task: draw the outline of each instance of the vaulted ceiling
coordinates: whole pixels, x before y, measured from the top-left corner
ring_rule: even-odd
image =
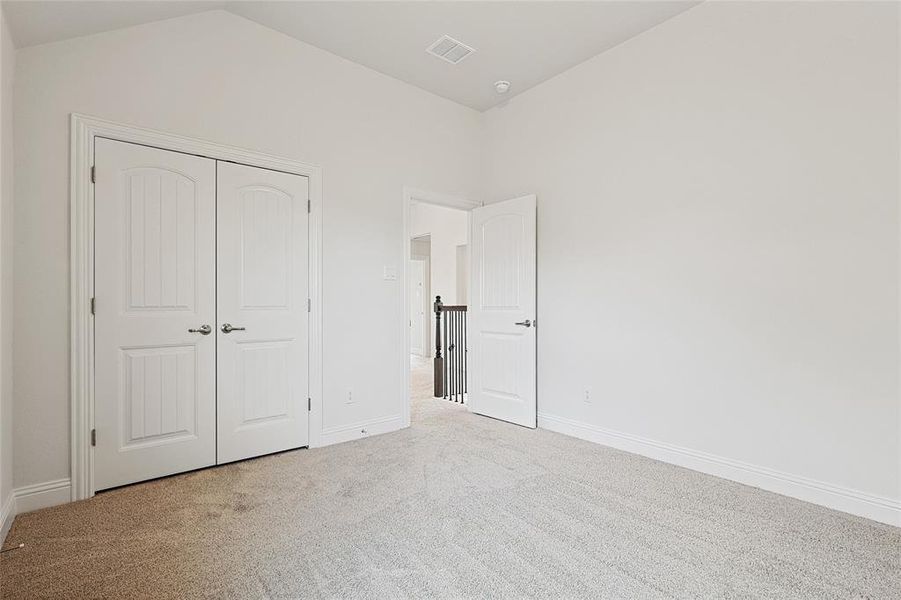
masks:
[[[471,2],[413,1],[402,2],[178,1],[80,1],[4,0],[3,5],[18,48],[87,35],[208,10],[226,10],[370,68],[480,111],[487,109],[700,3],[696,1],[650,1],[542,2],[520,1]],[[457,65],[426,54],[426,48],[443,35],[448,35],[477,50]],[[508,94],[497,95],[493,83],[503,79],[512,83]]]

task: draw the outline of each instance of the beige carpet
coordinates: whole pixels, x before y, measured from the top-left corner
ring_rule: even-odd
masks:
[[[119,489],[81,502],[18,516],[4,546],[27,545],[0,557],[0,583],[3,598],[517,598],[901,598],[901,530],[542,430],[529,430],[470,414],[460,405],[426,397],[413,403],[413,427],[403,431],[321,449],[291,452]]]

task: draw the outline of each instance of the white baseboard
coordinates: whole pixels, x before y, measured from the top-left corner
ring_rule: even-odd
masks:
[[[734,460],[625,433],[597,427],[570,419],[546,414],[538,414],[539,427],[676,465],[738,482],[891,525],[901,526],[901,501],[869,494],[848,488]]]
[[[15,503],[15,514],[20,514],[69,502],[71,501],[71,484],[70,479],[66,478],[18,488],[14,489]]]
[[[0,548],[4,544],[6,536],[10,528],[15,517],[15,496],[14,491],[0,504]]]
[[[378,418],[339,427],[321,430],[320,446],[326,446],[399,430],[405,427],[404,418],[400,415]]]

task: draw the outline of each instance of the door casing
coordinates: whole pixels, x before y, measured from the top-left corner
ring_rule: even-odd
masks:
[[[71,501],[85,499],[94,495],[94,474],[91,431],[94,427],[94,334],[92,310],[94,283],[94,195],[93,174],[95,138],[100,137],[304,176],[309,179],[309,248],[310,344],[309,349],[310,447],[320,446],[322,426],[322,301],[321,292],[322,270],[322,174],[320,166],[203,140],[115,122],[72,112],[70,119],[70,293]]]

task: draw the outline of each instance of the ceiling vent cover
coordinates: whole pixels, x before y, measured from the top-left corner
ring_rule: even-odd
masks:
[[[444,35],[426,49],[427,52],[452,64],[458,64],[468,56],[476,51],[465,44],[446,35]]]

